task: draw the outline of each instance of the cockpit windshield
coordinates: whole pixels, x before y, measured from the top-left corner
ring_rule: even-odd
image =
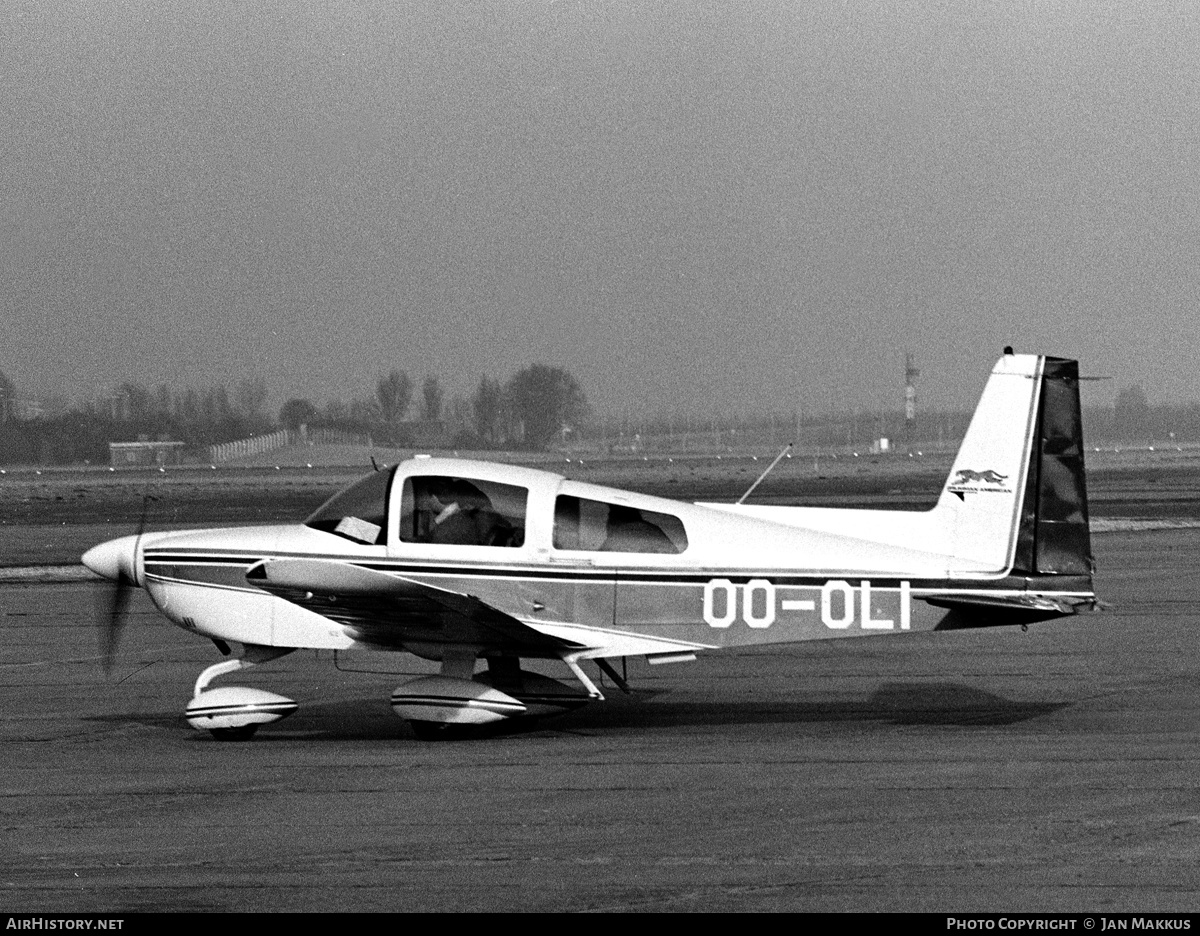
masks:
[[[333,496],[305,521],[306,526],[335,534],[359,543],[377,545],[386,543],[387,529],[388,495],[395,468],[374,473]]]

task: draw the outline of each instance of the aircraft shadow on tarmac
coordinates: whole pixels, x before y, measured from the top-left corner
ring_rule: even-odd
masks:
[[[465,735],[479,738],[547,731],[577,732],[599,731],[620,734],[655,728],[748,725],[766,726],[811,723],[877,723],[904,726],[946,726],[973,727],[1006,726],[1049,714],[1069,706],[1069,702],[1016,701],[964,685],[949,683],[885,683],[866,699],[780,699],[713,701],[670,701],[670,691],[643,690],[559,716],[501,722]],[[342,699],[304,704],[296,716],[279,725],[266,728],[257,735],[254,743],[302,739],[334,740],[393,740],[411,738],[411,728],[392,713],[385,699]],[[186,729],[180,714],[92,716],[89,721],[134,723],[157,729]],[[209,740],[207,734],[195,734],[197,740]]]
[[[867,699],[822,699],[810,697],[802,700],[738,700],[726,702],[697,701],[677,702],[662,700],[648,704],[628,703],[592,707],[559,719],[564,727],[616,729],[624,728],[713,725],[757,725],[834,722],[879,722],[900,725],[990,726],[1014,724],[1057,711],[1070,703],[1056,702],[1021,702],[1008,699],[970,687],[948,683],[885,683]]]

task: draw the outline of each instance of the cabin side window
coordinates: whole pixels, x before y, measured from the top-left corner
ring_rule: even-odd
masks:
[[[446,476],[418,476],[404,479],[401,499],[400,538],[403,542],[516,548],[524,544],[528,489],[500,483]]]
[[[570,496],[561,495],[556,498],[553,544],[556,549],[574,551],[594,551],[644,553],[678,554],[686,550],[688,543],[685,529],[680,519],[672,515],[621,505]]]
[[[377,545],[386,543],[387,527],[388,497],[394,469],[374,473],[333,496],[305,521],[306,526],[334,534],[353,541],[369,545]]]

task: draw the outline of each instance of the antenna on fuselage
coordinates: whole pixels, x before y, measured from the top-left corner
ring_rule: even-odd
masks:
[[[770,464],[751,485],[736,503],[739,504],[743,503],[778,463],[793,447],[794,443],[789,442]]]

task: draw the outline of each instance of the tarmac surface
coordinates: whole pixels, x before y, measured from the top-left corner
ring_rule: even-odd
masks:
[[[0,583],[0,803],[0,908],[8,911],[269,910],[600,910],[1195,911],[1200,887],[1200,656],[1200,534],[1184,529],[1096,534],[1097,591],[1111,609],[1029,628],[876,637],[706,655],[692,663],[652,668],[630,660],[631,697],[605,685],[608,700],[524,730],[481,740],[425,744],[391,712],[387,699],[411,658],[298,652],[236,678],[299,700],[300,712],[245,743],[218,743],[188,727],[181,716],[199,671],[219,658],[213,646],[167,624],[139,592],[113,673],[105,677],[97,656],[97,617],[106,586],[86,581]],[[49,542],[39,555],[53,557],[104,537],[100,524],[89,529],[6,527],[5,542]]]

